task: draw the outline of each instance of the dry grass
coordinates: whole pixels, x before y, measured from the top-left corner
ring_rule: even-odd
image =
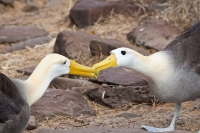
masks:
[[[145,10],[145,14],[141,15],[135,14],[134,17],[128,17],[121,15],[112,14],[107,18],[100,18],[98,22],[93,26],[80,29],[74,26],[69,26],[70,22],[68,15],[69,15],[69,11],[76,0],[68,0],[63,3],[65,4],[58,5],[53,7],[45,8],[44,5],[48,0],[35,0],[41,7],[38,12],[26,13],[22,12],[21,10],[24,5],[22,0],[16,0],[14,9],[7,7],[5,9],[5,13],[0,15],[0,27],[27,26],[37,26],[45,29],[52,35],[56,36],[61,30],[70,30],[74,31],[81,30],[102,37],[116,39],[128,44],[130,44],[126,38],[126,34],[132,30],[132,28],[136,26],[146,19],[149,18],[161,19],[167,21],[171,25],[175,25],[183,29],[188,27],[200,18],[200,1],[196,0],[191,1],[187,0],[169,0],[161,3],[156,6],[151,4],[160,1],[146,0],[128,0],[125,2],[136,2],[141,8],[141,10]],[[100,105],[87,99],[88,102],[93,108],[97,112],[97,116],[94,117],[84,118],[88,120],[97,124],[102,122],[107,119],[111,121],[115,118],[116,114],[123,112],[130,112],[143,115],[141,117],[130,119],[131,123],[130,125],[126,125],[127,121],[125,119],[125,126],[131,127],[143,124],[163,127],[168,126],[171,120],[174,108],[173,104],[166,104],[154,105],[153,107],[143,104],[136,105],[128,104],[116,109],[111,109]],[[0,55],[0,71],[10,77],[17,77],[22,76],[17,73],[15,69],[35,65],[47,54],[53,51],[53,44],[45,44],[35,48],[31,48],[2,55]],[[187,118],[182,125],[176,125],[176,129],[186,129],[194,132],[199,130],[200,123],[199,118],[200,113],[196,110],[190,112],[190,108],[193,108],[193,102],[188,102],[183,104],[183,109],[180,113],[179,117],[185,117]],[[81,125],[82,118],[71,118],[58,116],[51,120],[47,120],[39,121],[39,127],[48,127],[58,129],[68,129],[76,127],[76,125],[87,127],[91,125]],[[98,61],[103,59],[105,57],[97,58],[98,57],[91,58],[79,52],[79,57],[75,60],[85,65],[91,66]],[[0,44],[0,50],[2,50],[11,44]],[[108,0],[112,2],[117,0]],[[36,132],[34,131],[25,131],[28,132]]]

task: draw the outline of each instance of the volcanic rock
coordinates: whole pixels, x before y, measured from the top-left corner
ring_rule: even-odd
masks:
[[[155,100],[154,96],[150,91],[149,87],[147,86],[130,86],[126,87],[120,86],[102,86],[100,87],[88,90],[85,94],[89,97],[89,99],[93,100],[98,103],[106,105],[112,108],[115,108],[123,105],[129,103],[137,103],[135,104],[142,103],[147,103],[152,104],[152,101]]]
[[[125,69],[126,68],[116,67],[112,67],[114,68],[110,68],[100,71],[100,72],[98,76],[98,82],[104,83],[108,83],[113,84],[127,86],[144,86],[148,85],[148,83],[142,75],[138,73],[131,70]]]
[[[95,111],[90,107],[85,99],[79,94],[75,92],[68,90],[67,91],[63,90],[55,89],[50,89],[52,90],[47,90],[40,100],[39,98],[39,100],[36,103],[31,106],[31,114],[34,116],[39,116],[37,115],[43,116],[46,118],[48,117],[49,119],[54,117],[57,116],[72,116],[91,115],[95,115]]]
[[[74,5],[70,11],[70,17],[73,23],[77,26],[81,28],[88,26],[94,25],[95,22],[101,17],[106,17],[110,15],[112,13],[118,14],[122,14],[128,16],[133,16],[140,8],[137,4],[133,2],[131,3],[129,2],[128,4],[126,0],[120,1],[110,1],[110,2],[103,0],[78,0]],[[139,13],[143,13],[143,10],[139,10],[142,11]]]
[[[48,35],[48,32],[46,30],[38,28],[39,27],[14,27],[12,28],[6,28],[0,29],[0,43],[14,43],[20,41],[24,41],[24,40],[32,38],[37,37]]]
[[[163,20],[147,19],[147,20],[137,27],[136,27],[129,33],[127,35],[128,40],[138,45],[140,45],[157,50],[162,50],[178,35],[181,31],[181,30],[174,26],[171,26],[164,21]]]

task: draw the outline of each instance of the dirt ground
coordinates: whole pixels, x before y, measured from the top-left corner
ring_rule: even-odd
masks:
[[[144,18],[158,18],[163,19],[170,23],[170,24],[178,26],[183,29],[191,25],[194,21],[199,19],[199,3],[191,2],[184,2],[180,0],[179,1],[175,0],[176,4],[172,1],[164,12],[165,13],[160,13],[158,8],[155,12],[151,12],[141,16],[137,16],[136,18],[129,17],[125,17],[121,15],[112,15],[101,23],[97,23],[93,26],[82,29],[70,25],[69,12],[75,1],[76,0],[67,0],[62,4],[47,8],[42,6],[50,0],[35,0],[35,2],[39,4],[40,8],[39,11],[26,13],[21,10],[24,5],[24,0],[16,0],[14,4],[16,8],[6,7],[2,7],[4,11],[0,16],[0,27],[29,26],[37,26],[46,29],[49,33],[51,35],[55,37],[60,31],[68,29],[73,31],[80,30],[86,31],[87,33],[93,32],[94,34],[102,37],[118,39],[121,41],[129,44],[126,38],[126,34],[135,26],[139,24]],[[159,127],[166,127],[170,124],[174,111],[174,104],[168,103],[152,104],[155,106],[151,106],[144,104],[135,105],[131,103],[116,109],[111,109],[88,100],[89,103],[97,113],[97,115],[92,117],[80,117],[76,118],[68,117],[63,117],[57,116],[52,120],[36,118],[39,125],[37,129],[32,131],[25,131],[25,133],[35,133],[39,128],[44,127],[55,129],[70,129],[75,128],[95,126],[118,127],[126,127],[137,128],[143,125],[149,125]],[[34,48],[27,48],[24,50],[14,52],[0,55],[0,71],[10,77],[19,77],[23,75],[16,72],[16,69],[35,65],[47,54],[53,52],[53,44],[56,39],[52,38],[52,42],[38,46]],[[198,100],[187,102],[182,104],[182,110],[180,111],[178,119],[176,123],[176,129],[188,130],[196,133],[200,128],[200,114]],[[123,112],[128,112],[137,114],[139,117],[128,118],[116,117],[116,115]],[[93,60],[89,63],[84,61],[88,61],[87,57],[81,57],[82,64],[92,65],[99,60]],[[0,44],[0,50],[9,47],[10,44]],[[140,0],[141,5],[145,7],[144,1]],[[195,12],[198,15],[194,15]]]

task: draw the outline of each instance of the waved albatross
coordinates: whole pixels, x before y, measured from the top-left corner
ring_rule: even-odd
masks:
[[[181,103],[186,101],[193,100],[200,97],[200,20],[193,25],[178,35],[171,43],[167,45],[165,49],[162,51],[157,52],[149,56],[144,56],[140,54],[133,50],[126,48],[119,48],[111,51],[111,55],[101,62],[94,65],[93,68],[96,69],[96,74],[101,70],[111,67],[116,66],[124,67],[135,71],[145,76],[148,80],[149,85],[152,91],[158,99],[163,100],[161,101],[172,103],[176,103],[174,116],[171,123],[169,127],[165,128],[158,128],[147,126],[141,126],[145,129],[152,132],[156,132],[173,131],[175,127],[175,122],[179,111],[181,107]]]
[[[56,77],[65,74],[73,74],[92,77],[95,77],[95,73],[94,75],[92,68],[84,66],[81,65],[61,55],[57,54],[50,54],[46,56],[45,56],[35,69],[28,79],[24,81],[17,79],[12,78],[10,79],[1,73],[0,74],[0,133],[22,133],[25,129],[27,125],[30,115],[30,109],[29,107],[42,97],[42,96],[52,80]]]

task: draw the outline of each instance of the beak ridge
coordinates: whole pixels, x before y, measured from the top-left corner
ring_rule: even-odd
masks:
[[[69,74],[80,75],[81,76],[85,76],[93,78],[97,78],[97,75],[93,72],[95,72],[94,68],[90,67],[84,66],[72,60],[70,60],[70,64],[69,68],[70,66],[70,70]]]
[[[102,61],[98,63],[97,62],[94,66],[93,64],[93,67],[92,67],[97,75],[98,75],[98,74],[100,71],[105,69],[108,68],[112,67],[117,66],[117,60],[114,54],[111,54],[111,55]]]

